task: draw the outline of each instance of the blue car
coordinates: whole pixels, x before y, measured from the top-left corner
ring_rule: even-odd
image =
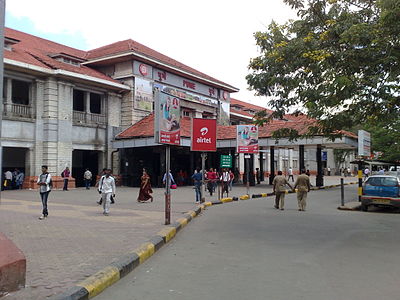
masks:
[[[369,205],[380,206],[396,207],[400,208],[400,180],[396,176],[386,175],[375,175],[369,177],[365,182],[363,188],[361,199],[361,208],[363,211],[367,211]]]

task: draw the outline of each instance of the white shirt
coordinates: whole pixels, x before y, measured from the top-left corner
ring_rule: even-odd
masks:
[[[290,168],[288,171],[289,175],[293,175],[293,170]]]
[[[7,171],[6,173],[5,171],[5,178],[8,180],[12,180],[12,172],[11,171]]]
[[[104,175],[100,178],[98,190],[103,193],[110,193],[115,194],[116,187],[114,178],[111,176],[108,177],[108,178]]]
[[[223,172],[221,178],[220,176],[220,180],[224,181],[222,182],[226,182],[230,181],[230,176],[229,172]]]
[[[88,169],[86,172],[85,170],[84,177],[86,179],[91,179],[92,178],[92,174]]]
[[[51,175],[48,173],[43,173],[38,176],[37,184],[38,183],[45,183],[45,185],[40,185],[39,188],[40,193],[44,193],[50,191],[51,189],[49,184],[50,184],[51,179]]]

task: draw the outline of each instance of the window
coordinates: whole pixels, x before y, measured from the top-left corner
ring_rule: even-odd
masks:
[[[12,80],[12,103],[16,104],[25,105],[29,105],[29,103],[30,83],[28,82],[16,80]]]
[[[297,169],[298,167],[298,161],[297,160],[293,160],[293,168]]]
[[[85,110],[84,99],[84,95],[85,93],[83,91],[75,90],[73,92],[73,110],[75,111],[79,111],[84,112]]]
[[[96,114],[101,114],[101,96],[100,94],[90,93],[90,112]]]

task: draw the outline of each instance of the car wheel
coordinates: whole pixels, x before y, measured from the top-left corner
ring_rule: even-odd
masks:
[[[368,206],[363,204],[361,206],[361,210],[365,212],[368,211]]]

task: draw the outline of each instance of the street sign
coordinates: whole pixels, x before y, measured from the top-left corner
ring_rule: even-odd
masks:
[[[254,125],[237,125],[237,153],[258,153],[259,148],[258,143],[258,127]]]
[[[232,168],[232,156],[230,155],[221,155],[220,158],[220,168]]]
[[[369,132],[363,130],[359,130],[358,133],[358,154],[359,156],[363,156],[370,157],[371,155],[371,137]]]
[[[216,151],[216,129],[217,123],[215,119],[209,119],[193,118],[192,121],[191,147],[191,151],[214,152]]]

